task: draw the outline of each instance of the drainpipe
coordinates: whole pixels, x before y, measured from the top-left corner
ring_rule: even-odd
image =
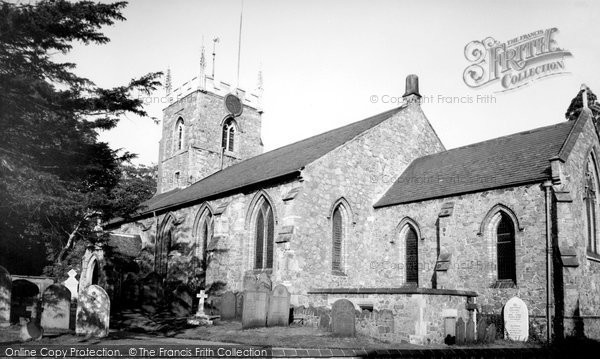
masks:
[[[154,266],[154,272],[156,272],[156,261],[158,242],[159,230],[158,223],[158,219],[156,215],[156,211],[153,211],[153,215],[155,223],[155,241]]]
[[[543,187],[545,188],[546,200],[546,310],[547,332],[547,343],[550,344],[552,337],[551,305],[552,296],[551,295],[551,282],[552,246],[551,219],[551,194],[552,182],[548,180],[544,182]]]

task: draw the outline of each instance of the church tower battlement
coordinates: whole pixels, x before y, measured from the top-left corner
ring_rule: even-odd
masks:
[[[201,60],[200,75],[171,91],[170,73],[165,87],[168,104],[163,111],[162,134],[159,146],[158,182],[157,195],[178,188],[183,188],[226,167],[263,153],[263,146],[261,138],[262,92],[261,75],[259,74],[258,89],[252,94],[222,81],[216,81],[210,76],[204,74],[204,67]]]

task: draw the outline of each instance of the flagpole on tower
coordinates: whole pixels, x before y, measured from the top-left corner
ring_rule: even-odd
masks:
[[[238,47],[238,51],[237,76],[237,80],[236,89],[240,89],[240,84],[239,80],[240,76],[240,67],[241,49],[242,29],[243,20],[243,16],[244,0],[241,0],[241,6],[240,17],[239,28]]]

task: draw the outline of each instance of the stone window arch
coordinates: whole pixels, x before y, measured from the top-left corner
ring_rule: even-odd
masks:
[[[516,248],[518,232],[523,230],[519,223],[518,218],[514,212],[508,207],[502,204],[496,204],[488,213],[485,217],[480,227],[480,234],[484,236],[485,242],[487,247],[488,259],[491,265],[488,274],[491,280],[495,280],[501,283],[517,284],[517,274]]]
[[[351,209],[347,200],[343,197],[334,202],[331,208],[329,218],[331,221],[331,268],[333,274],[344,274],[346,270],[346,261],[348,242],[350,224],[354,223]]]
[[[179,117],[176,122],[175,129],[174,144],[175,142],[175,151],[183,150],[184,146],[185,136],[185,125],[184,121],[182,117]]]
[[[587,247],[587,252],[596,255],[600,254],[600,250],[598,240],[598,224],[597,215],[599,210],[598,205],[598,190],[600,182],[599,179],[595,153],[592,149],[588,155],[585,167],[583,190],[584,214],[584,219],[586,226],[586,231],[585,231]]]
[[[249,219],[249,227],[252,235],[249,248],[250,250],[250,257],[252,261],[252,268],[256,270],[264,270],[273,268],[274,254],[274,244],[276,217],[273,204],[269,197],[262,191],[256,195],[251,204],[251,209]]]
[[[154,269],[160,276],[166,276],[168,272],[169,256],[170,253],[173,248],[176,241],[175,236],[175,230],[176,220],[172,213],[168,213],[161,223],[158,233],[159,233],[158,239],[155,248],[155,258]]]
[[[207,262],[207,253],[208,247],[212,239],[214,232],[214,227],[213,212],[208,204],[203,204],[198,211],[196,217],[194,224],[193,231],[195,250],[196,257],[201,261],[201,266],[205,269]]]
[[[420,228],[416,221],[408,217],[403,218],[397,227],[398,231],[400,250],[400,258],[404,259],[404,285],[410,287],[419,287],[419,243],[422,238]]]
[[[222,148],[226,151],[230,152],[234,152],[238,145],[236,141],[238,141],[237,134],[238,130],[236,121],[230,117],[224,120],[222,128]]]

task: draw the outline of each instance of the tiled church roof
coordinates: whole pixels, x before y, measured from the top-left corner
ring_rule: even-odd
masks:
[[[293,175],[312,162],[371,128],[383,122],[402,110],[404,106],[396,108],[371,117],[300,141],[265,153],[225,168],[185,188],[166,196],[162,194],[155,197],[144,203],[140,214],[148,213],[182,205],[188,203],[239,191],[249,186],[268,181],[279,179],[285,176]]]
[[[585,119],[580,118],[576,121],[568,121],[457,148],[415,159],[378,202],[374,206],[375,208],[445,197],[522,184],[540,182],[549,178],[550,164],[549,159],[563,153],[569,139],[576,136],[570,134],[575,127],[580,131]]]

